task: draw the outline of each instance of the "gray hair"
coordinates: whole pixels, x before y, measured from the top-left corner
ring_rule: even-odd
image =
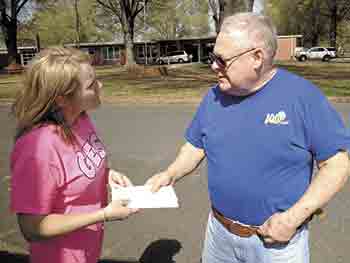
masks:
[[[243,48],[251,48],[260,47],[264,49],[267,54],[272,60],[275,55],[277,48],[277,36],[276,29],[271,20],[271,19],[266,16],[254,13],[238,13],[224,19],[220,32],[224,33],[230,36],[233,40],[238,47]],[[237,39],[237,33],[239,33],[239,39]]]

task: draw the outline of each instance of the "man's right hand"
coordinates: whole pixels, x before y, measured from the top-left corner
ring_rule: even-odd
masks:
[[[152,192],[156,192],[163,186],[173,185],[175,182],[174,178],[166,171],[156,174],[150,178],[146,181],[145,185],[149,185],[151,186],[151,190]]]
[[[187,141],[182,147],[174,162],[164,171],[153,176],[147,180],[146,185],[151,185],[151,191],[154,192],[158,191],[162,186],[174,185],[175,182],[180,179],[186,175],[190,174],[200,163],[204,159],[205,155],[204,149],[198,148],[194,146]]]

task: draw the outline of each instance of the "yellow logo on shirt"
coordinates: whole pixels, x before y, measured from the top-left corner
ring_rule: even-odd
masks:
[[[270,124],[279,125],[288,125],[288,120],[286,120],[287,117],[285,112],[283,111],[281,111],[275,114],[273,113],[268,113],[266,116],[264,123],[266,125]]]

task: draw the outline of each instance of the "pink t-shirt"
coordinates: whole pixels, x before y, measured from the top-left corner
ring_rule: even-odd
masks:
[[[37,215],[86,213],[97,210],[106,205],[107,199],[107,165],[105,148],[97,136],[94,126],[87,114],[82,114],[76,122],[72,129],[78,143],[74,146],[63,141],[55,125],[47,125],[34,129],[17,140],[11,155],[11,210],[17,213],[24,213]],[[98,223],[62,236],[43,241],[30,243],[31,262],[36,263],[46,262],[59,263],[87,262],[96,263],[100,255],[103,237],[103,225]]]

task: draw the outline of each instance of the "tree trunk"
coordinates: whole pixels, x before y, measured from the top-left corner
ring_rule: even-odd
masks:
[[[220,29],[220,25],[219,20],[214,20],[215,22],[215,30],[217,34],[219,33]]]
[[[318,46],[319,40],[319,28],[318,30],[319,25],[318,20],[318,16],[314,14],[312,18],[312,22],[313,26],[311,28],[310,36],[311,46]]]
[[[337,21],[338,15],[337,4],[336,0],[334,0],[331,2],[330,11],[330,20],[329,39],[329,43],[331,47],[336,47],[337,37]]]
[[[308,7],[310,11],[308,12],[309,16],[306,18],[307,24],[305,28],[304,29],[304,40],[305,40],[304,44],[307,46],[318,46],[319,44],[320,35],[321,29],[321,24],[320,20],[321,14],[319,3],[317,1],[313,1]]]
[[[126,61],[125,61],[127,66],[136,64],[134,54],[134,49],[133,38],[132,33],[131,33],[127,31],[125,32],[124,33],[124,40],[126,52],[125,57],[126,55]]]
[[[209,0],[209,6],[212,11],[213,14],[212,17],[214,21],[215,25],[215,30],[218,35],[220,29],[219,18],[219,12],[220,2],[217,0]]]
[[[79,5],[78,1],[80,0],[75,0],[74,3],[75,17],[75,21],[76,37],[76,44],[79,49],[80,45],[80,40],[81,42],[80,35],[80,20],[79,9]]]
[[[219,16],[218,14],[219,19],[217,24],[216,25],[216,32],[219,33],[224,17],[225,11],[225,0],[219,0]]]
[[[15,20],[11,20],[7,29],[7,35],[5,38],[8,54],[8,64],[14,64],[19,63],[19,59],[17,49],[17,21]]]
[[[245,3],[247,12],[251,12],[253,11],[254,1],[255,0],[245,0]]]
[[[126,53],[125,56],[126,60],[125,61],[125,65],[127,66],[131,66],[136,64],[134,53],[134,19],[131,15],[127,16],[128,13],[129,15],[129,10],[127,10],[127,7],[123,1],[120,2],[121,6],[121,15],[122,23],[121,23],[123,31],[125,48]]]
[[[217,34],[219,33],[223,18],[224,14],[224,10],[225,0],[209,0],[209,6],[211,9],[213,14],[212,17],[214,21],[215,25],[215,30]]]
[[[237,1],[233,0],[226,0],[224,4],[224,17],[230,16],[233,15],[233,14],[235,10],[234,11],[235,3],[233,3]]]
[[[8,56],[8,65],[11,64],[15,64],[20,62],[19,60],[17,48],[17,12],[16,14],[17,5],[16,0],[11,0],[11,2],[7,2],[3,0],[1,2],[0,0],[1,13],[0,22],[3,35],[7,50]],[[7,11],[9,7],[10,9],[10,15],[7,14]]]
[[[36,35],[36,41],[37,51],[40,52],[41,48],[40,37],[38,32]]]

